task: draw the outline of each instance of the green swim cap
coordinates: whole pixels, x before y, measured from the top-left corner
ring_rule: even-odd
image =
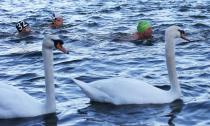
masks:
[[[150,23],[146,21],[139,21],[137,28],[137,31],[142,33],[143,32],[144,32],[149,28],[151,27]]]

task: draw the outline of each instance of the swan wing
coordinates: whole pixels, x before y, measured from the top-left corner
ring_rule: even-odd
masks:
[[[91,100],[99,102],[106,102],[111,103],[116,105],[129,104],[156,104],[172,102],[169,94],[168,91],[165,91],[151,85],[139,80],[127,78],[110,78],[112,79],[107,79],[91,82],[93,83],[88,83],[88,84],[81,81],[75,80],[74,80],[81,88],[87,96],[91,98]],[[102,95],[97,95],[100,94]]]
[[[30,117],[40,115],[40,113],[44,113],[43,112],[41,108],[43,108],[43,104],[42,104],[37,100],[29,95],[23,91],[13,86],[5,84],[1,84],[0,87],[0,100],[1,98],[0,105],[0,118],[11,118],[26,117]]]
[[[91,100],[101,102],[109,102],[110,96],[104,92],[92,86],[89,85],[91,84],[86,83],[76,79],[72,78],[72,79],[83,91]]]

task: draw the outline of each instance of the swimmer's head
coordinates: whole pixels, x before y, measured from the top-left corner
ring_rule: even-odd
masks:
[[[63,17],[58,13],[53,13],[52,16],[53,19],[59,18]]]
[[[53,19],[52,18],[52,22],[51,26],[55,28],[61,27],[63,24],[63,19],[61,15],[57,13],[53,13],[52,17]]]
[[[29,28],[29,24],[23,20],[21,21],[19,21],[16,25],[16,27],[19,33],[25,30],[25,28],[26,30],[28,26]]]
[[[147,21],[139,21],[137,28],[137,31],[141,33],[145,32],[148,28],[151,28],[151,26],[149,22]]]

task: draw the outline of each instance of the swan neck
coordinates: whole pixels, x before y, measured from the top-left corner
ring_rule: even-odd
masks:
[[[177,77],[176,69],[175,58],[175,45],[174,38],[171,37],[166,34],[166,39],[165,37],[166,43],[166,61],[168,73],[170,84],[171,82],[171,87],[170,91],[179,95],[179,96],[181,95],[181,91],[179,83]]]
[[[42,47],[43,56],[44,60],[44,70],[45,78],[46,94],[46,113],[54,113],[56,111],[55,98],[55,88],[53,78],[54,78],[53,71],[53,53],[51,49],[49,49]]]

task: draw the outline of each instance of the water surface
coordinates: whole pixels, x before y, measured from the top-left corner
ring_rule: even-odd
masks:
[[[54,50],[54,67],[56,90],[57,113],[49,115],[32,118],[5,120],[0,120],[0,125],[5,126],[73,126],[85,126],[89,125],[94,126],[153,126],[178,125],[176,126],[194,125],[199,126],[210,125],[209,115],[210,109],[210,84],[209,80],[210,76],[210,48],[210,0],[194,0],[190,1],[182,0],[173,0],[165,1],[157,0],[143,1],[134,0],[130,1],[122,0],[117,2],[113,0],[109,1],[97,0],[82,0],[74,1],[68,0],[64,1],[58,0],[44,2],[36,0],[33,1],[1,0],[0,5],[0,53],[0,84],[9,84],[17,87],[21,89],[40,100],[44,102],[45,96],[43,66],[43,61],[41,53],[41,44],[45,34],[58,34],[65,41],[65,45],[70,51],[69,56]],[[91,82],[96,80],[110,78],[119,76],[140,79],[153,85],[165,89],[169,89],[169,84],[165,62],[164,31],[167,27],[172,25],[177,25],[186,31],[187,35],[194,42],[186,43],[181,39],[177,39],[176,54],[177,71],[183,94],[182,99],[169,104],[155,105],[136,105],[114,106],[109,104],[91,103],[90,101],[75,83],[70,79],[71,76],[86,82]],[[140,43],[134,43],[126,41],[115,41],[115,35],[129,34],[135,32],[137,22],[142,19],[151,21],[154,32],[154,37],[150,46]],[[16,22],[25,18],[33,30],[32,34],[26,37],[18,37],[14,35],[16,31],[15,26]],[[58,11],[64,18],[64,26],[59,29],[51,29],[47,26],[50,22],[52,11]]]

